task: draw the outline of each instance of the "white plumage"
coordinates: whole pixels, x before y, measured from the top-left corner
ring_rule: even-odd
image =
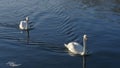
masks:
[[[82,44],[81,46],[79,43],[75,42],[71,42],[67,44],[65,44],[66,49],[67,47],[68,49],[68,50],[75,54],[80,54],[83,50]]]
[[[83,38],[83,46],[76,42],[71,42],[67,44],[64,44],[67,49],[72,53],[75,54],[86,55],[86,45],[87,35],[84,35]]]
[[[24,21],[20,21],[19,28],[22,30],[28,30],[28,22],[29,18],[27,16],[26,19]]]
[[[22,30],[27,30],[28,29],[28,25],[26,21],[20,21],[19,29],[20,28]]]

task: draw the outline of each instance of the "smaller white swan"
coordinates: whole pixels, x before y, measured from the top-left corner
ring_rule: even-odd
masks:
[[[67,44],[64,44],[67,49],[72,53],[75,54],[79,54],[83,56],[86,55],[86,45],[87,35],[84,35],[83,38],[83,46],[76,42],[71,42]]]
[[[29,18],[27,16],[26,19],[24,21],[20,21],[19,28],[22,30],[28,30],[28,24]]]

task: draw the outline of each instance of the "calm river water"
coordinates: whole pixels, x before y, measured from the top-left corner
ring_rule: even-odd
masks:
[[[120,15],[120,0],[0,0],[0,68],[120,68]],[[72,41],[76,41],[80,43],[82,43],[82,37],[84,34],[88,34],[87,48],[90,53],[89,56],[84,57],[75,55],[73,56],[69,54],[67,50],[64,46],[64,43],[68,43]],[[25,31],[21,32],[18,27],[20,21],[25,19],[26,16],[29,16],[33,29],[29,31],[30,36],[29,37],[29,43],[27,43],[27,36]]]

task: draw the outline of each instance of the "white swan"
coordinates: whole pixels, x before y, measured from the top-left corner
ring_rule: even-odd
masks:
[[[87,35],[84,35],[83,38],[83,46],[76,42],[71,42],[67,44],[64,44],[67,49],[72,53],[75,54],[79,54],[83,56],[86,55],[86,45]]]
[[[28,24],[29,18],[27,16],[26,19],[24,21],[20,21],[19,28],[22,30],[28,30]]]

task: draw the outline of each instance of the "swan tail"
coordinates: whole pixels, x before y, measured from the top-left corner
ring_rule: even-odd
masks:
[[[67,47],[67,44],[64,44],[65,47]]]

